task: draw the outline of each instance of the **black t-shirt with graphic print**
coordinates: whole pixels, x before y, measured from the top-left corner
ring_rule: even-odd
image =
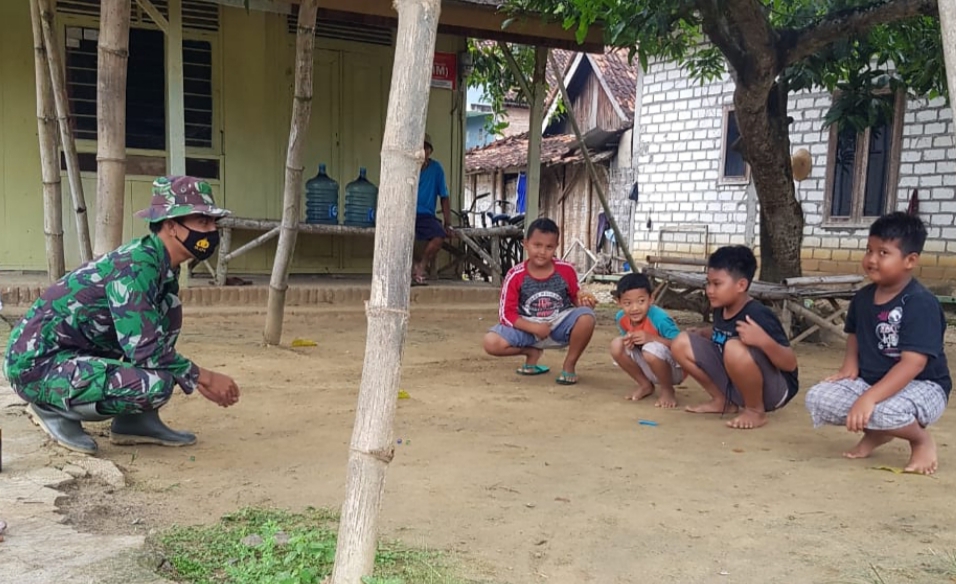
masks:
[[[882,305],[875,304],[876,284],[871,284],[859,290],[852,300],[847,315],[844,332],[856,335],[858,346],[859,374],[870,386],[881,380],[899,361],[904,350],[926,355],[928,359],[925,367],[915,379],[935,382],[943,388],[948,398],[952,384],[944,348],[944,335],[946,328],[946,319],[941,305],[937,298],[914,278],[896,297]]]
[[[737,314],[725,320],[723,308],[715,309],[713,313],[713,330],[711,338],[722,354],[725,343],[729,340],[738,338],[737,323],[746,320],[747,315],[766,332],[775,342],[784,347],[789,347],[790,343],[779,319],[771,309],[758,301],[751,299]],[[790,372],[782,371],[788,387],[787,403],[798,393],[798,368]]]

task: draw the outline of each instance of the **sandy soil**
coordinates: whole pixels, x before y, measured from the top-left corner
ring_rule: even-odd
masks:
[[[518,361],[489,359],[479,351],[480,337],[497,316],[493,307],[456,311],[421,307],[412,315],[401,386],[412,398],[400,401],[396,424],[396,457],[389,470],[382,528],[386,535],[417,545],[454,551],[475,579],[504,583],[548,582],[775,583],[874,582],[872,564],[888,582],[949,582],[956,546],[956,416],[951,411],[934,430],[940,446],[940,472],[934,479],[875,470],[874,465],[902,466],[908,456],[903,444],[890,444],[868,461],[845,461],[839,454],[856,440],[839,428],[813,430],[800,395],[761,431],[729,431],[718,417],[655,409],[652,398],[636,404],[624,401],[631,384],[611,362],[606,349],[614,333],[609,315],[603,314],[599,331],[578,369],[582,382],[573,388],[555,385],[553,375],[525,378],[513,374]],[[213,521],[223,513],[246,505],[338,507],[343,495],[347,452],[364,352],[365,318],[360,311],[290,312],[283,338],[317,340],[314,348],[264,348],[259,343],[264,316],[252,314],[188,314],[180,349],[201,364],[232,373],[244,391],[240,405],[224,411],[201,398],[177,395],[163,415],[171,425],[197,431],[201,442],[187,449],[114,447],[101,438],[101,453],[127,470],[134,488],[74,508],[74,522],[111,529]],[[803,346],[799,350],[803,389],[839,366],[843,346]],[[703,400],[702,391],[693,384],[679,390],[681,405]],[[563,354],[550,353],[542,361],[559,371]],[[639,426],[638,419],[656,420],[658,427]]]

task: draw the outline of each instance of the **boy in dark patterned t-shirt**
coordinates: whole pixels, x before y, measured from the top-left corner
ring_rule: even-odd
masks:
[[[848,309],[844,330],[848,334],[845,358],[840,371],[808,390],[805,403],[815,426],[844,424],[849,431],[864,433],[860,443],[843,455],[851,459],[867,457],[878,447],[898,437],[910,442],[911,456],[905,471],[931,475],[937,468],[936,445],[926,428],[941,417],[946,407],[952,383],[944,347],[946,320],[939,299],[911,276],[928,235],[920,218],[894,212],[879,219],[871,227],[862,265],[872,283],[858,291]]]
[[[524,244],[529,259],[509,270],[502,287],[499,314],[500,323],[491,329],[484,338],[484,350],[492,356],[525,356],[527,362],[516,371],[522,375],[537,375],[549,372],[547,367],[537,364],[546,347],[568,346],[568,351],[557,383],[565,385],[577,384],[576,364],[591,338],[596,321],[593,309],[595,302],[594,296],[580,294],[575,270],[570,264],[554,258],[559,232],[557,225],[550,219],[540,218],[530,225]]]

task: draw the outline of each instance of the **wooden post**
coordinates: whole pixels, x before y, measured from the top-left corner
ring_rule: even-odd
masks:
[[[541,168],[541,142],[543,129],[544,101],[547,88],[545,75],[548,61],[549,51],[547,47],[536,47],[534,72],[532,80],[532,90],[534,98],[531,104],[529,119],[529,142],[526,183],[526,210],[527,224],[538,218],[539,212]]]
[[[373,571],[379,515],[387,467],[394,455],[393,425],[402,364],[402,353],[407,330],[415,206],[420,164],[424,157],[422,146],[429,95],[429,87],[441,4],[440,0],[395,0],[398,19],[394,62],[381,155],[381,184],[370,299],[367,304],[368,329],[364,365],[349,455],[346,495],[342,508],[335,562],[330,584],[359,584]]]
[[[288,278],[297,237],[303,184],[302,180],[303,168],[302,160],[311,114],[313,87],[313,72],[314,42],[318,0],[303,0],[300,5],[297,31],[294,99],[286,162],[282,222],[270,283],[267,318],[264,333],[265,344],[278,345],[281,339],[285,302],[288,285]]]
[[[956,0],[939,0],[938,5],[940,24],[942,35],[942,44],[951,109],[956,110]],[[954,126],[954,139],[956,139],[956,126]]]
[[[168,114],[167,130],[169,174],[179,176],[186,175],[184,100],[183,49],[182,0],[168,0],[168,22],[166,68]]]
[[[500,237],[494,236],[490,238],[491,244],[491,257],[495,260],[496,264],[490,267],[494,268],[492,278],[492,283],[496,286],[501,286],[502,284],[504,274],[501,262],[501,242]]]
[[[57,38],[53,28],[54,20],[53,0],[39,0],[42,30],[50,77],[52,84],[61,145],[65,158],[76,224],[80,259],[82,264],[92,260],[92,249],[86,204],[81,180],[77,154],[70,119],[64,70]]]
[[[630,251],[630,242],[626,242],[618,226],[608,202],[595,167],[575,117],[572,104],[556,61],[552,55],[550,64],[557,79],[558,87],[567,110],[568,120],[576,137],[588,170],[609,223],[614,233],[618,243],[629,264],[631,271],[635,272],[637,268]]]
[[[221,287],[226,284],[227,279],[229,256],[229,252],[231,248],[232,240],[232,229],[224,226],[221,230],[221,238],[218,252],[219,256],[216,271],[216,285]]]
[[[56,114],[47,56],[43,40],[42,27],[38,0],[30,0],[31,19],[35,54],[35,65],[38,131],[43,195],[43,220],[48,278],[53,283],[65,274],[65,264],[63,238],[61,177],[57,143]]]
[[[118,247],[122,242],[124,219],[126,168],[126,113],[127,71],[131,6],[130,0],[101,0],[100,29],[98,40],[97,79],[97,197],[94,254],[99,257]]]

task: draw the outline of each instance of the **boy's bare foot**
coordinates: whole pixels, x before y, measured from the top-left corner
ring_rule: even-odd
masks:
[[[935,442],[929,433],[925,431],[925,439],[910,442],[912,451],[911,457],[904,470],[910,472],[927,475],[935,474],[938,466],[936,446]]]
[[[728,404],[725,399],[712,399],[711,401],[694,406],[688,406],[684,409],[688,412],[700,414],[710,414],[735,413],[738,411],[738,407],[732,404]]]
[[[768,421],[766,412],[746,408],[735,418],[725,423],[729,428],[736,429],[755,429],[764,426]]]
[[[625,399],[631,401],[639,401],[646,398],[654,393],[654,388],[653,384],[649,384],[646,386],[641,386]]]
[[[677,407],[677,403],[675,391],[671,386],[670,388],[660,387],[660,398],[655,402],[655,407],[666,409],[673,409]]]
[[[843,453],[843,456],[849,459],[860,459],[869,457],[875,449],[891,441],[893,437],[889,435],[881,433],[877,433],[866,431],[864,435],[857,445],[850,450]]]

